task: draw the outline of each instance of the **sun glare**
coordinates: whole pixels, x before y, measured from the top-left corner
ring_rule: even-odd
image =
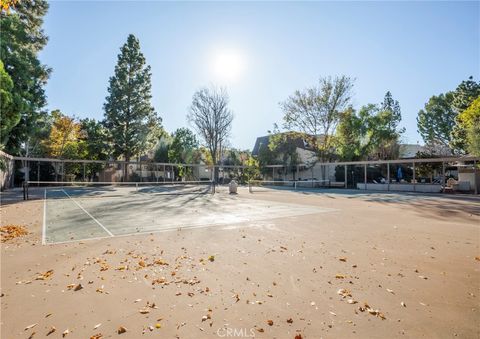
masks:
[[[246,61],[244,56],[240,52],[233,50],[223,50],[215,53],[212,60],[212,69],[216,80],[227,82],[233,82],[237,81],[241,77],[245,70],[246,65]]]

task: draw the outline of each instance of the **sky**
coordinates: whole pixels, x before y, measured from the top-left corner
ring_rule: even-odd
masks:
[[[141,49],[152,70],[152,104],[163,119],[163,125],[169,133],[180,127],[192,127],[186,117],[194,92],[204,86],[224,86],[229,93],[234,119],[230,144],[234,147],[252,150],[256,137],[266,135],[275,122],[281,124],[283,115],[279,104],[295,91],[318,84],[319,76],[347,75],[355,79],[353,106],[357,109],[369,103],[380,103],[388,90],[400,103],[402,111],[403,142],[422,143],[416,127],[416,116],[429,97],[455,89],[460,82],[472,75],[478,81],[480,77],[480,2],[209,2],[107,1],[52,1],[43,27],[50,40],[40,56],[41,61],[54,69],[46,87],[49,110],[58,109],[69,115],[102,119],[109,78],[113,75],[118,54],[128,35],[133,33],[140,41]]]

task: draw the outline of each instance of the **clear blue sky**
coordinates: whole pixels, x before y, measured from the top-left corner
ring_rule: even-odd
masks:
[[[406,127],[404,141],[414,143],[421,140],[416,130],[416,115],[430,96],[454,89],[463,80],[472,74],[478,81],[480,73],[480,2],[289,2],[232,2],[228,3],[208,2],[71,2],[52,1],[44,26],[50,40],[40,59],[54,70],[47,86],[48,109],[59,109],[70,115],[102,119],[102,108],[107,91],[108,79],[113,73],[119,49],[131,32],[139,38],[142,50],[153,73],[153,105],[160,114],[168,132],[188,125],[186,114],[194,91],[202,86],[212,84],[226,85],[231,99],[231,107],[235,115],[231,142],[234,147],[251,149],[257,136],[265,135],[275,122],[281,122],[282,116],[278,103],[288,97],[294,90],[315,84],[319,76],[344,74],[356,78],[354,106],[380,102],[388,89],[401,104],[403,118],[402,125]],[[226,80],[211,68],[220,51],[230,51],[243,66],[237,77]]]

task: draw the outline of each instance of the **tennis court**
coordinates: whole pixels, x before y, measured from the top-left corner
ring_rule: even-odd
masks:
[[[104,183],[43,183],[29,182],[28,194],[32,197],[43,197],[43,221],[42,244],[62,243],[74,241],[159,232],[176,229],[195,228],[223,225],[318,213],[331,212],[336,209],[312,206],[241,198],[246,194],[232,195],[221,193],[213,194],[213,187],[209,182],[159,183],[120,183],[115,185]]]
[[[474,337],[478,332],[477,298],[474,292],[478,285],[478,224],[480,213],[478,197],[377,192],[330,188],[308,182],[296,187],[288,184],[241,186],[237,195],[229,195],[227,186],[217,186],[214,191],[209,183],[90,183],[32,182],[28,188],[29,200],[10,203],[2,207],[2,217],[7,223],[27,225],[31,233],[2,245],[2,255],[7,259],[2,267],[3,310],[6,317],[4,331],[10,337],[28,337],[30,324],[37,324],[34,330],[41,334],[47,333],[53,325],[62,332],[68,329],[72,338],[90,337],[98,333],[116,337],[119,326],[126,327],[125,339],[152,336],[192,338],[218,338],[225,328],[252,330],[258,338],[293,338],[300,332],[304,338],[331,337],[351,337],[354,330],[357,337],[421,337],[427,330],[435,337]],[[21,200],[21,190],[9,192]],[[351,300],[338,294],[343,292],[351,294]],[[42,299],[30,308],[33,298]]]

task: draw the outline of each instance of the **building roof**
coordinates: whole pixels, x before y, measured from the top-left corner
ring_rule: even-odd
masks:
[[[265,136],[257,137],[255,144],[252,151],[252,156],[258,156],[259,152],[262,147],[267,147],[269,144],[271,135],[269,135]],[[298,148],[309,150],[313,150],[312,148],[305,139],[300,136],[292,140]],[[288,133],[290,132],[286,132],[284,133]]]
[[[425,148],[426,147],[418,144],[400,144],[399,147],[399,158],[402,159],[408,159],[415,158],[418,152],[424,151]]]

